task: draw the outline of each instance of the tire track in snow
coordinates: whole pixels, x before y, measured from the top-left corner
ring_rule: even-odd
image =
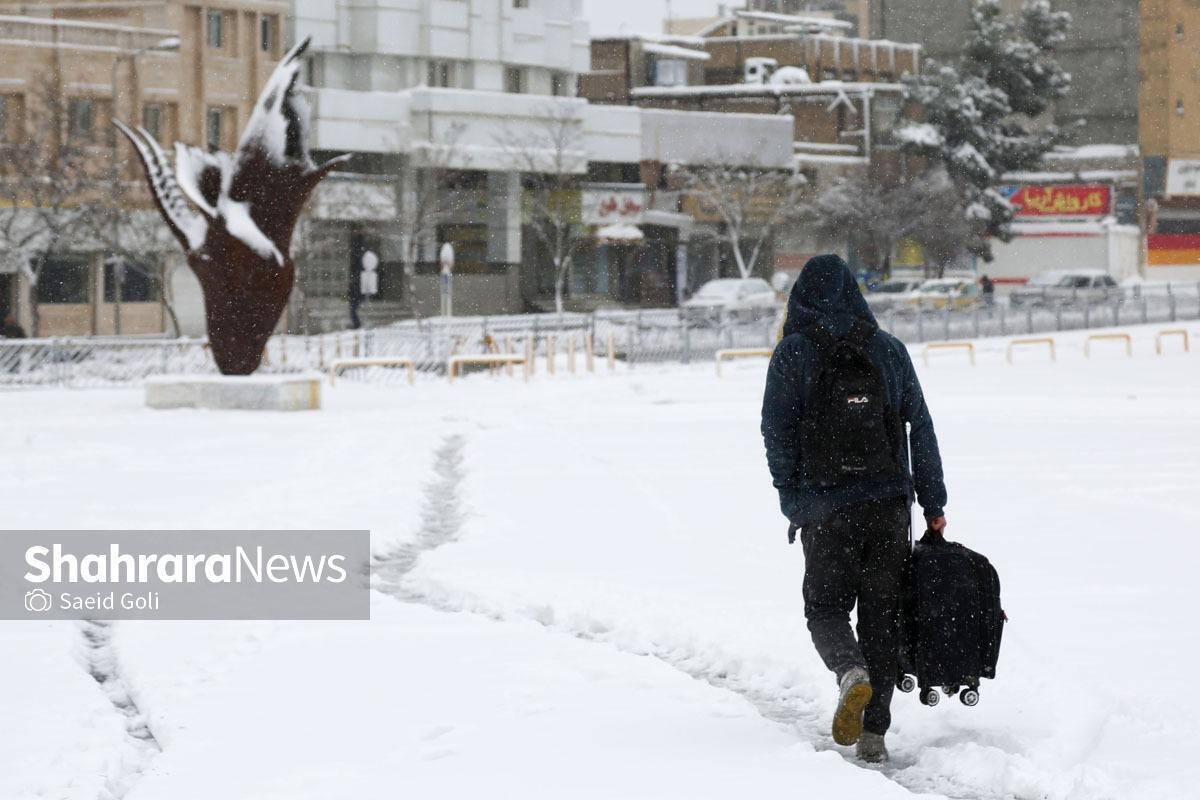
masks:
[[[845,753],[832,742],[829,726],[831,710],[817,700],[816,693],[804,684],[784,685],[764,675],[742,674],[740,660],[713,648],[709,652],[692,645],[638,641],[605,620],[579,615],[561,620],[552,607],[541,604],[513,614],[469,593],[434,584],[424,590],[413,587],[407,579],[423,555],[458,539],[467,516],[463,508],[462,489],[466,476],[463,466],[464,437],[458,434],[447,436],[434,454],[433,479],[426,485],[418,531],[412,542],[403,543],[372,557],[372,586],[400,601],[415,603],[448,613],[468,612],[496,621],[518,619],[535,621],[551,631],[614,648],[629,655],[651,657],[693,679],[742,697],[765,719],[789,728],[817,749]],[[904,774],[914,763],[899,758],[882,767],[866,767],[847,757],[849,765],[877,771],[904,787],[917,792],[937,792],[959,800],[1027,800],[1004,790],[979,793],[979,787],[958,785],[949,775]]]
[[[121,800],[130,790],[152,760],[162,749],[122,675],[118,659],[112,642],[113,622],[105,620],[85,620],[80,623],[84,664],[91,677],[96,681],[115,709],[124,717],[126,734],[124,747],[117,757],[118,773],[105,775],[105,783],[98,800]]]

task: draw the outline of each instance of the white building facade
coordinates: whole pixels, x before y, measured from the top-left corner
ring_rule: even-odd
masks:
[[[402,316],[438,313],[438,254],[446,241],[455,246],[455,313],[498,314],[545,308],[553,287],[545,252],[529,227],[530,174],[562,171],[575,177],[582,241],[568,285],[572,308],[587,309],[612,304],[670,305],[679,299],[692,224],[679,210],[678,194],[658,190],[650,164],[689,164],[718,159],[777,169],[792,169],[791,120],[771,115],[709,114],[590,104],[576,96],[577,74],[589,68],[589,43],[580,0],[372,0],[351,5],[332,0],[294,0],[293,37],[314,36],[308,79],[313,107],[313,147],[323,154],[354,153],[348,172],[322,185],[313,205],[309,239],[298,248],[299,280],[292,327],[314,330],[345,326],[348,296],[365,324],[380,324]],[[380,293],[372,298],[355,298],[355,271],[366,249],[380,256]],[[433,224],[426,224],[426,186],[434,175],[445,186]],[[643,239],[615,242],[601,235],[610,221],[637,227]],[[616,220],[599,214],[616,205],[628,212]]]

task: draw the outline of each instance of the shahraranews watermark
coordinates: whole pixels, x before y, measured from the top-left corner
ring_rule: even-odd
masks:
[[[9,531],[0,533],[0,619],[369,619],[369,531]]]

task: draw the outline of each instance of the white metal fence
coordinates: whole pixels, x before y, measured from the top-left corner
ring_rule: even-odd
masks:
[[[272,337],[267,346],[261,372],[325,371],[334,360],[350,358],[411,358],[418,374],[444,375],[451,355],[532,352],[545,365],[548,356],[585,360],[590,349],[595,364],[610,359],[635,368],[638,363],[711,361],[718,349],[768,347],[775,343],[781,321],[779,316],[756,319],[689,320],[678,308],[635,311],[607,311],[590,314],[557,314],[440,318],[408,321],[381,328],[307,336],[283,335]],[[879,315],[881,326],[904,341],[913,343],[995,336],[1012,336],[1118,325],[1200,319],[1200,286],[1153,290],[1138,290],[1094,303],[1051,301],[1018,307],[979,305],[964,309],[887,311]],[[136,384],[150,375],[212,373],[217,371],[206,341],[193,339],[61,338],[53,339],[0,340],[0,388],[43,387],[85,388]],[[364,367],[345,371],[344,379],[400,383],[408,378],[401,371],[385,367]]]

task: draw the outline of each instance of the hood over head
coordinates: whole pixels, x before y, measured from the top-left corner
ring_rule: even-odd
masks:
[[[834,253],[812,257],[805,265],[791,290],[783,333],[784,337],[797,333],[818,322],[836,337],[842,337],[849,331],[855,320],[862,320],[876,328],[878,324],[863,296],[854,277],[845,261]]]

